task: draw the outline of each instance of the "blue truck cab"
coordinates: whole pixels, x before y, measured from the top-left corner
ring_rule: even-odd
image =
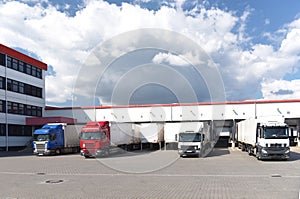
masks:
[[[46,124],[40,129],[35,130],[34,133],[33,150],[34,154],[39,155],[41,155],[60,154],[62,149],[64,146],[64,131],[63,124]]]

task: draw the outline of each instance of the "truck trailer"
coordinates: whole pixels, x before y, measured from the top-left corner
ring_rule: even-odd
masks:
[[[59,154],[66,153],[79,152],[79,135],[82,125],[68,125],[65,123],[50,123],[45,125],[40,129],[35,130],[33,135],[34,137],[33,146],[33,150],[34,154],[38,155],[42,155]]]
[[[286,123],[284,123],[284,118],[260,118],[258,119],[247,119],[243,121],[237,123],[236,131],[237,135],[238,147],[243,151],[247,151],[249,155],[255,155],[259,159],[283,159],[287,160],[290,156],[289,140],[288,133],[288,127]]]
[[[125,150],[129,150],[135,148],[139,143],[139,137],[134,132],[132,124],[128,123],[119,123],[104,121],[100,121],[96,122],[89,122],[82,128],[80,138],[80,146],[81,150],[80,152],[82,156],[86,157],[96,157],[107,156],[113,153],[121,152],[121,149]]]
[[[136,133],[140,135],[139,136],[142,148],[159,149],[161,149],[162,144],[164,141],[164,127],[163,123],[141,123],[139,124],[134,124],[135,129],[134,127]]]

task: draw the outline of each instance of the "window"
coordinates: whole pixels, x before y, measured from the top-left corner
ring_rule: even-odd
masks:
[[[5,136],[6,134],[6,125],[2,123],[0,125],[0,136]]]
[[[18,114],[23,115],[25,115],[25,108],[24,104],[19,104],[18,109]]]
[[[5,78],[0,76],[0,89],[5,89]]]
[[[9,79],[7,79],[7,90],[15,92],[32,96],[42,98],[42,88],[41,88],[27,84],[13,80]],[[0,83],[1,81],[1,76],[0,78]],[[0,84],[0,89],[1,87],[1,82]]]
[[[20,61],[19,62],[19,70],[20,72],[24,72],[24,62]]]
[[[4,100],[0,100],[0,112],[5,112],[5,101]]]
[[[7,102],[7,111],[8,113],[12,113],[12,102]]]
[[[14,70],[18,70],[18,60],[14,59],[12,60],[13,62],[12,67]]]
[[[37,77],[40,79],[42,79],[42,69],[38,68],[37,69]]]
[[[8,56],[7,57],[7,66],[8,68],[12,68],[12,58]]]
[[[31,116],[32,116],[32,109],[31,105],[27,105],[26,108],[26,115]]]
[[[17,92],[19,91],[19,85],[17,81],[12,81],[12,91]]]
[[[21,83],[20,81],[19,86],[19,93],[20,93],[24,94],[25,92],[24,86],[25,87],[24,83]]]
[[[5,63],[5,55],[1,53],[0,54],[0,65],[5,66],[6,66]]]
[[[31,91],[30,95],[33,96],[37,96],[37,87],[33,86],[31,86]]]
[[[14,114],[18,114],[18,103],[12,103],[12,113]]]
[[[26,72],[29,76],[30,75],[32,74],[31,69],[31,65],[27,64],[26,67]]]
[[[7,90],[12,91],[12,80],[11,79],[7,79]]]
[[[42,117],[42,107],[37,107],[37,115],[35,116],[39,117]]]
[[[37,68],[32,66],[32,76],[36,77],[37,75]]]
[[[32,116],[37,116],[37,107],[36,106],[32,106],[31,108],[31,112]]]

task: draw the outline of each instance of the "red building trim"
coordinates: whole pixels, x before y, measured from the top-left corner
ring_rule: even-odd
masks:
[[[38,117],[34,118],[30,117],[27,117],[26,120],[26,125],[31,125],[36,126],[43,125],[49,123],[60,123],[75,124],[77,123],[77,119],[65,117]]]
[[[44,63],[31,57],[17,51],[2,44],[0,44],[0,52],[17,59],[32,65],[46,71],[47,69],[47,64]]]

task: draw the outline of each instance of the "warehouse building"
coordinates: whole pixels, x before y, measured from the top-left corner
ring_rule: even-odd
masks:
[[[236,102],[208,102],[185,104],[157,104],[118,106],[75,107],[45,107],[45,71],[47,71],[47,64],[0,44],[0,149],[5,150],[18,147],[30,146],[34,129],[46,123],[53,122],[58,122],[84,124],[90,121],[110,121],[132,123],[140,124],[145,123],[157,123],[161,124],[187,122],[211,121],[213,125],[213,133],[221,136],[225,141],[225,143],[234,143],[235,139],[235,124],[240,121],[248,118],[267,117],[283,117],[290,128],[290,142],[295,144],[299,143],[300,133],[300,100],[256,100]],[[166,132],[164,135],[164,143],[171,146],[176,141],[174,136],[169,136]]]
[[[25,145],[31,140],[33,128],[32,126],[26,124],[26,117],[44,117],[45,99],[45,72],[47,69],[47,64],[44,63],[17,51],[4,45],[0,44],[0,148],[12,148]]]

